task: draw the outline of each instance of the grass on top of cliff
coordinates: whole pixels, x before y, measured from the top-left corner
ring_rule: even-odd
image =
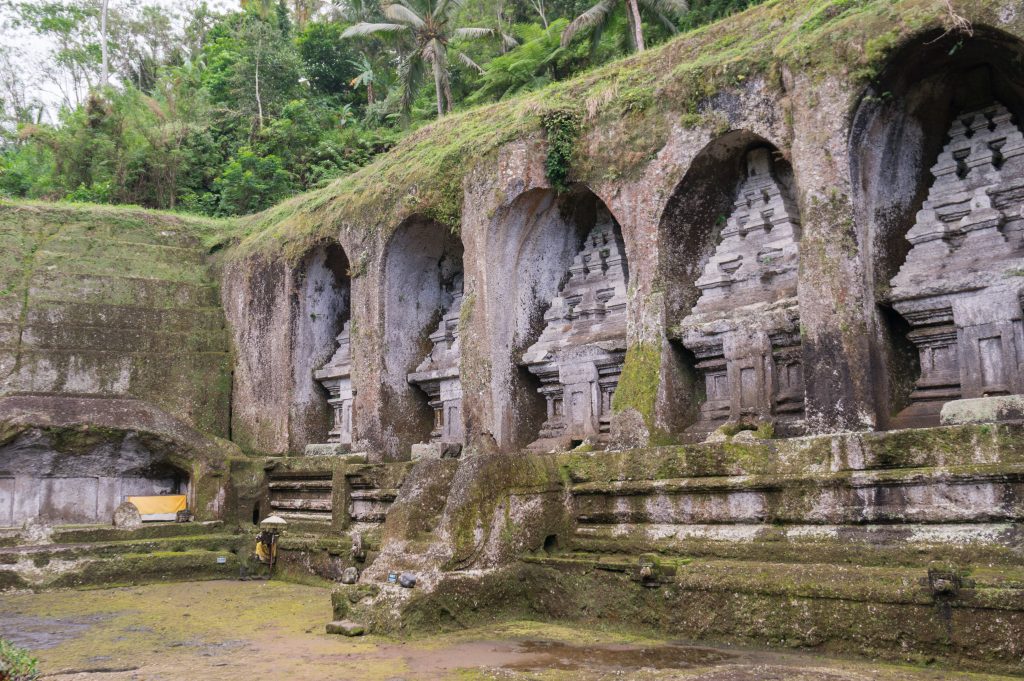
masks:
[[[26,223],[45,225],[55,228],[67,226],[92,238],[132,244],[166,245],[177,242],[200,249],[211,250],[226,243],[240,229],[236,221],[176,212],[148,209],[136,206],[124,206],[60,201],[56,202],[18,199],[0,199],[0,235],[23,231]]]
[[[358,171],[319,189],[293,198],[256,215],[241,219],[243,237],[235,256],[281,249],[289,259],[300,258],[312,244],[347,230],[358,237],[393,228],[415,213],[459,230],[463,182],[477,167],[494,162],[500,146],[517,139],[544,143],[542,117],[549,112],[572,111],[583,120],[569,175],[571,181],[591,183],[638,174],[664,145],[673,126],[722,131],[723,121],[705,106],[711,96],[730,89],[739,90],[760,75],[769,86],[781,88],[782,69],[808,74],[817,79],[832,75],[851,83],[851,108],[858,91],[880,72],[892,51],[913,36],[935,29],[946,30],[953,24],[946,0],[774,0],[678,37],[658,47],[520,97],[449,116],[409,134],[394,149]],[[997,25],[1004,0],[957,0],[952,7],[972,22]],[[1008,21],[1021,22],[1015,13]]]
[[[237,222],[130,207],[72,203],[19,201],[0,201],[0,299],[26,296],[32,278],[55,275],[116,276],[202,284],[208,281],[208,272],[199,265],[203,254],[226,242],[237,227]]]

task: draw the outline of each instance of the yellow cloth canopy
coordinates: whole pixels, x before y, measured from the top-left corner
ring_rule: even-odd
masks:
[[[136,506],[143,517],[150,515],[162,515],[175,514],[179,511],[186,510],[187,504],[185,495],[160,495],[156,496],[128,496],[127,500]]]

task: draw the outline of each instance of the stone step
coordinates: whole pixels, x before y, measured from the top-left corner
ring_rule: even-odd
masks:
[[[520,613],[524,607],[535,616],[616,626],[637,625],[657,629],[662,635],[713,642],[813,648],[818,652],[847,653],[921,663],[937,659],[955,662],[958,667],[992,672],[1024,673],[1024,569],[978,567],[963,574],[914,568],[825,564],[808,562],[803,564],[701,559],[651,561],[646,571],[637,559],[596,558],[582,554],[523,558],[521,568],[485,575],[480,604],[490,618],[497,616],[495,603],[510,603],[509,609]],[[465,582],[482,577],[451,575],[429,596],[443,603],[466,590]],[[472,622],[473,611],[459,610],[459,621]]]
[[[142,527],[135,529],[126,529],[116,528],[108,524],[57,525],[53,527],[50,533],[50,541],[55,544],[92,543],[196,536],[203,535],[220,535],[227,534],[223,529],[224,525],[222,521],[209,521],[182,523],[161,522],[153,523],[145,523]],[[9,535],[15,538],[15,544],[39,544],[26,538],[24,530],[8,530]]]
[[[158,551],[139,553],[130,552],[113,555],[78,556],[70,560],[63,557],[37,564],[30,553],[15,565],[0,566],[0,590],[15,588],[45,589],[138,584],[161,581],[192,581],[202,579],[222,579],[235,578],[239,575],[240,563],[238,555],[230,550],[217,550],[192,549],[179,551]]]
[[[268,484],[270,490],[277,490],[330,491],[333,489],[333,482],[331,478],[327,477],[313,477],[309,478],[271,478]]]
[[[754,524],[681,525],[636,524],[622,526],[579,525],[565,543],[569,550],[597,555],[637,555],[652,551],[662,555],[789,563],[809,562],[876,566],[925,566],[934,561],[943,561],[963,565],[996,565],[1015,566],[1024,564],[1024,525],[1017,523],[979,523],[956,525],[945,524],[829,525],[776,525]]]
[[[579,523],[613,525],[646,523],[667,525],[772,523],[793,524],[932,523],[1018,522],[1024,517],[1024,463],[994,464],[819,473],[805,472],[789,475],[748,475],[586,482],[570,486],[576,518]]]
[[[127,540],[85,543],[81,542],[61,544],[57,543],[28,545],[0,548],[0,565],[15,565],[25,560],[30,560],[39,567],[50,561],[58,560],[67,561],[82,558],[105,558],[129,553],[180,552],[196,550],[213,551],[237,551],[241,541],[240,535],[222,533],[222,534],[199,535],[163,538],[138,538]]]
[[[555,556],[524,557],[523,561],[559,568],[583,568],[623,573],[644,586],[672,585],[680,588],[725,593],[754,593],[792,597],[842,599],[863,602],[933,604],[937,595],[929,578],[929,569],[894,566],[882,567],[804,562],[799,564],[695,558],[673,559],[655,559],[651,576],[645,579],[640,572],[646,557],[608,556],[596,557],[591,554],[567,553]],[[1006,568],[977,567],[955,572],[960,583],[948,603],[958,605],[1024,612],[1024,567]]]
[[[35,273],[30,282],[29,294],[32,300],[41,300],[90,304],[127,305],[154,308],[205,308],[214,307],[219,303],[217,286],[201,282],[187,282],[135,277],[65,272]]]
[[[1024,426],[1017,424],[991,424],[982,429],[971,426],[948,426],[914,430],[846,433],[830,436],[813,436],[774,440],[733,441],[682,446],[668,446],[616,452],[566,453],[556,457],[566,479],[573,483],[619,483],[747,476],[799,476],[814,472],[818,474],[850,474],[855,471],[869,471],[1024,464]]]

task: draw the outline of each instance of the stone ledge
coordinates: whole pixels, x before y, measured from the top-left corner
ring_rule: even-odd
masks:
[[[940,420],[943,425],[983,424],[997,422],[1024,422],[1024,396],[1018,395],[1007,395],[990,397],[955,400],[947,402],[943,405],[940,414]]]

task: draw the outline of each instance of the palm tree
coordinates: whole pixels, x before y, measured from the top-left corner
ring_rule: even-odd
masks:
[[[354,88],[365,86],[367,91],[367,103],[372,106],[375,102],[375,94],[374,85],[377,81],[377,76],[372,63],[365,53],[361,53],[359,59],[355,60],[349,60],[350,65],[357,69],[358,75],[350,81],[350,86]]]
[[[412,38],[413,48],[403,61],[399,71],[403,84],[403,110],[408,112],[428,66],[433,70],[438,116],[451,112],[453,104],[451,92],[447,50],[450,41],[457,38],[470,39],[494,35],[494,29],[470,27],[455,28],[450,25],[462,0],[398,0],[392,4],[385,5],[381,10],[389,23],[361,22],[345,30],[341,37],[360,36],[383,32],[404,33]],[[458,51],[457,56],[463,63],[482,72],[482,68],[466,55]]]
[[[655,17],[673,33],[678,32],[677,26],[666,15],[673,14],[681,14],[690,10],[688,0],[625,0],[625,6],[630,32],[630,39],[637,52],[642,52],[645,48],[640,11],[640,4],[654,13]],[[599,0],[598,2],[573,20],[566,28],[562,35],[561,43],[563,47],[568,46],[577,33],[589,28],[593,29],[592,43],[596,45],[610,16],[619,4],[620,0]]]

